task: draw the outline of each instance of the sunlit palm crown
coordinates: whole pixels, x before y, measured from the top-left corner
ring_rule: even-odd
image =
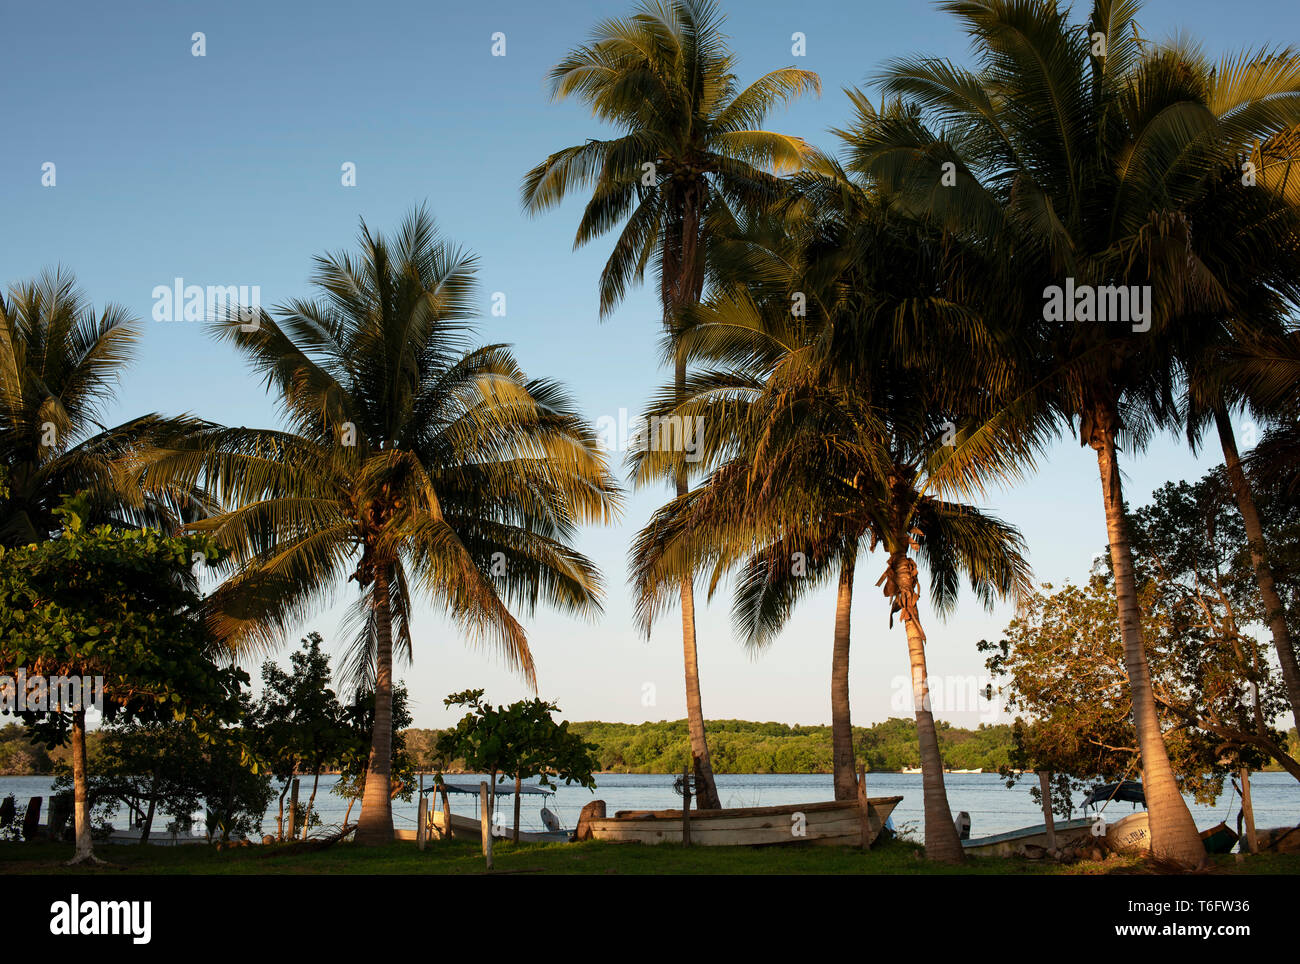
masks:
[[[962,572],[982,599],[1025,590],[1028,575],[1019,535],[1011,527],[943,494],[980,495],[986,482],[1016,478],[1033,453],[978,415],[988,411],[970,367],[988,336],[977,318],[965,317],[937,282],[949,270],[909,223],[897,223],[864,189],[822,159],[827,173],[807,177],[794,189],[794,216],[780,227],[757,224],[731,248],[747,284],[724,287],[689,317],[675,344],[700,371],[688,380],[686,399],[676,405],[671,388],[661,391],[648,415],[699,419],[703,428],[702,465],[713,469],[702,486],[659,511],[631,551],[640,618],[646,628],[670,601],[674,581],[700,568],[709,568],[711,590],[731,568],[739,569],[733,611],[742,639],[764,646],[784,624],[798,599],[829,578],[866,543],[890,554],[916,552],[932,571],[931,598],[942,612],[952,608]],[[650,443],[633,457],[639,481],[670,473],[681,455]],[[796,288],[808,297],[804,316],[791,311],[790,295]],[[950,362],[951,378],[934,378],[938,364]],[[816,211],[812,221],[800,221],[800,206]]]
[[[232,511],[202,523],[231,549],[236,570],[213,596],[214,624],[231,647],[269,643],[335,592],[343,578],[357,581],[362,591],[356,611],[357,640],[349,670],[359,677],[372,672],[373,620],[370,592],[380,572],[390,585],[398,650],[410,657],[412,594],[421,590],[446,608],[448,614],[533,680],[532,656],[512,607],[531,611],[538,601],[588,614],[599,609],[600,579],[593,564],[569,545],[578,523],[611,519],[618,496],[594,437],[557,383],[526,378],[504,345],[470,346],[477,259],[442,240],[424,211],[417,211],[391,240],[361,229],[359,255],[337,254],[317,259],[317,300],[294,300],[255,322],[233,317],[216,325],[217,337],[234,344],[282,398],[287,431],[209,427],[153,468],[154,478],[198,478]]]
[[[165,525],[169,517],[165,500],[144,500],[138,488],[130,484],[129,470],[157,431],[167,428],[168,422],[156,415],[144,416],[112,428],[100,422],[119,378],[129,362],[138,332],[134,321],[124,309],[110,304],[97,315],[77,288],[71,275],[60,270],[12,287],[7,297],[0,296],[0,462],[7,475],[8,497],[0,496],[0,545],[19,545],[46,539],[60,527],[54,514],[64,497],[82,493],[89,499],[94,522]]]
[[[709,244],[692,251],[680,249],[681,211],[698,204],[704,237],[725,236],[741,213],[772,202],[780,186],[773,174],[800,168],[809,150],[803,139],[759,129],[764,117],[776,106],[809,90],[821,91],[817,74],[791,67],[772,71],[740,90],[722,29],[722,16],[710,0],[642,3],[632,18],[603,20],[589,43],[571,52],[550,72],[554,97],[576,96],[590,105],[595,116],[623,132],[613,139],[593,139],[553,154],[527,174],[521,191],[526,209],[536,212],[552,207],[579,186],[595,186],[575,237],[575,247],[625,224],[600,279],[601,313],[609,312],[649,265],[675,283],[695,283],[706,275]]]
[[[932,57],[894,60],[880,77],[887,96],[899,98],[904,106],[888,119],[871,119],[849,166],[870,173],[908,211],[1001,254],[1002,271],[988,273],[986,299],[1022,326],[1040,362],[1055,369],[1053,403],[1069,416],[1090,419],[1095,411],[1116,409],[1122,426],[1139,443],[1154,425],[1177,416],[1169,355],[1188,316],[1231,308],[1230,267],[1206,252],[1219,225],[1210,217],[1197,222],[1197,204],[1257,147],[1300,123],[1300,53],[1290,49],[1233,55],[1211,65],[1200,51],[1181,41],[1157,43],[1142,38],[1135,20],[1140,4],[1126,0],[1096,0],[1086,23],[1070,24],[1067,9],[1050,2],[956,0],[943,5],[960,19],[973,39],[975,69]],[[1043,289],[1068,277],[1081,284],[1152,286],[1152,332],[1143,334],[1115,324],[1044,323]],[[1286,163],[1272,157],[1259,185],[1269,191],[1287,191]],[[955,185],[943,185],[947,162],[955,165]]]

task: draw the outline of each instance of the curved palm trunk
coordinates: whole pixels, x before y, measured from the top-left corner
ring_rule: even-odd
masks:
[[[1216,406],[1214,416],[1225,459],[1226,473],[1235,496],[1247,536],[1251,559],[1265,612],[1265,620],[1270,629],[1296,726],[1300,727],[1300,669],[1297,665],[1297,656],[1286,622],[1284,608],[1276,590],[1272,570],[1267,560],[1266,545],[1259,515],[1250,486],[1243,471],[1230,419],[1224,406]]]
[[[355,841],[361,845],[378,845],[390,843],[393,838],[390,787],[392,727],[392,647],[391,614],[387,573],[381,566],[375,578],[373,604],[376,609],[377,638],[375,708],[371,749]]]
[[[721,809],[712,769],[705,727],[699,683],[694,614],[693,587],[689,577],[681,580],[681,599],[687,718],[696,789],[697,805],[700,809]]]
[[[74,786],[74,807],[75,853],[69,864],[77,864],[85,862],[101,862],[94,856],[88,805],[88,775],[85,734],[85,709],[74,712],[71,730],[71,750]]]
[[[945,863],[961,863],[963,851],[946,795],[942,760],[928,694],[928,674],[925,650],[926,638],[918,618],[914,615],[903,620],[907,636],[923,785],[925,851],[927,859]]]
[[[681,579],[680,585],[687,719],[697,802],[699,809],[721,809],[711,762],[700,693],[692,579]],[[663,265],[661,294],[665,313],[664,321],[670,332],[674,330],[677,308],[698,303],[702,293],[703,277],[699,270],[700,197],[697,189],[689,188],[682,197],[681,238],[668,244]],[[685,393],[686,366],[684,359],[678,358],[675,367],[674,387],[676,401],[680,402]],[[690,490],[684,469],[676,474],[676,496],[684,496]]]
[[[854,553],[850,552],[842,563],[838,588],[833,643],[831,682],[831,706],[834,796],[836,800],[852,800],[857,798],[856,764],[853,745],[849,691],[850,642],[850,623],[855,563]]]
[[[1131,548],[1127,535],[1121,482],[1116,455],[1114,429],[1107,424],[1097,429],[1089,443],[1097,450],[1108,533],[1110,554],[1115,577],[1118,612],[1135,727],[1140,751],[1144,787],[1154,854],[1189,867],[1200,867],[1206,862],[1206,853],[1189,810],[1177,786],[1161,731],[1145,652]]]

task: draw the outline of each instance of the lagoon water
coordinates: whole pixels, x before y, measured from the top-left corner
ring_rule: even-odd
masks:
[[[1030,796],[1031,777],[1009,790],[997,774],[945,774],[950,808],[971,814],[973,837],[986,836],[1042,822],[1041,811]],[[567,829],[574,826],[581,808],[592,799],[604,799],[610,814],[622,809],[663,809],[680,807],[681,799],[674,791],[672,774],[598,774],[596,792],[561,784],[550,805]],[[718,775],[719,794],[725,807],[742,807],[814,802],[833,799],[831,776],[823,774]],[[1300,824],[1300,783],[1284,772],[1253,774],[1251,784],[1257,828]],[[868,773],[867,785],[870,796],[904,796],[892,819],[899,830],[919,836],[923,828],[921,774]],[[1205,829],[1223,820],[1235,829],[1240,800],[1230,787],[1214,806],[1202,806],[1188,801],[1199,828]],[[49,795],[50,777],[0,777],[0,799],[12,792],[22,807],[32,795]],[[342,823],[347,802],[329,793],[337,778],[324,776],[315,803],[325,825]],[[542,797],[525,795],[521,804],[521,828],[529,830],[542,830],[539,814]],[[414,829],[417,799],[414,794],[411,801],[394,800],[394,818],[396,827]],[[477,812],[477,797],[451,795],[453,811],[473,817]],[[1132,804],[1112,803],[1105,814],[1111,822],[1134,810]],[[480,775],[447,775],[450,783],[479,783]],[[274,799],[262,826],[269,832],[274,829],[276,805]],[[155,818],[154,833],[162,835],[169,818],[160,815]],[[509,824],[514,800],[506,797],[503,802]],[[301,802],[310,793],[310,780],[302,781]],[[124,811],[113,824],[120,830],[127,826]]]

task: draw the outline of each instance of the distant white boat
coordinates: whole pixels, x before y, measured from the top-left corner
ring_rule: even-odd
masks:
[[[900,772],[907,774],[919,774],[923,772],[921,767],[904,767]]]

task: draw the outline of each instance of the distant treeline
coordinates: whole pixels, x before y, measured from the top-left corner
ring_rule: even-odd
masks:
[[[719,773],[831,773],[831,735],[829,726],[800,726],[732,720],[717,720],[707,722],[714,768]],[[685,720],[633,724],[590,721],[570,723],[570,728],[595,745],[603,772],[678,773],[690,762]],[[1009,724],[981,725],[974,731],[939,722],[939,740],[945,766],[951,769],[981,769],[994,772],[1009,762],[1012,736]],[[914,720],[892,718],[870,727],[854,727],[854,742],[858,765],[872,771],[896,771],[920,766]],[[12,724],[0,728],[0,775],[38,775],[54,772],[67,750],[48,751],[28,740],[24,727]],[[406,730],[407,747],[418,769],[434,769],[432,750],[439,730],[414,728]],[[92,753],[98,731],[88,733],[88,752]],[[1299,744],[1294,728],[1290,733],[1292,746]]]
[[[736,720],[717,720],[707,722],[713,768],[717,773],[830,773],[832,768],[831,726],[793,726],[775,722],[761,723]],[[621,772],[679,772],[690,763],[686,720],[634,724],[591,722],[572,723],[571,728],[599,747],[597,753],[603,770]],[[873,771],[895,771],[920,765],[914,720],[894,718],[872,726],[852,728],[858,766]],[[974,731],[939,723],[939,741],[945,764],[950,769],[995,769],[1008,762],[1011,745],[1010,725],[982,725]]]
[[[829,773],[831,769],[831,732],[829,726],[799,726],[731,720],[708,721],[714,769],[720,773]],[[679,772],[690,762],[686,720],[638,723],[572,722],[570,729],[598,747],[597,755],[603,771],[672,773]],[[859,765],[877,771],[920,766],[914,721],[903,719],[892,719],[866,728],[854,727],[854,740]],[[955,769],[995,769],[1008,760],[1011,736],[1009,725],[983,726],[973,731],[940,724],[940,740],[946,766]],[[12,725],[0,728],[0,775],[43,774],[53,772],[64,750],[49,752],[29,741],[22,726]],[[418,768],[432,770],[437,729],[407,729],[407,748]],[[97,732],[88,733],[88,753],[93,755]]]

